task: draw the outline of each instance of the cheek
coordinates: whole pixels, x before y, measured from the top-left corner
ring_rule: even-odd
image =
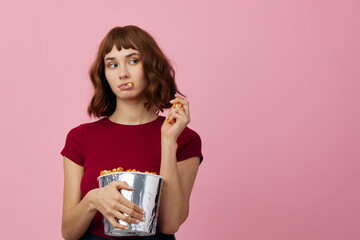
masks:
[[[140,79],[140,81],[142,84],[143,85],[147,85],[147,81],[145,77],[145,74],[142,72],[138,74],[138,79]]]
[[[113,75],[108,72],[105,71],[105,76],[107,80],[107,81],[111,87],[115,84],[114,77]]]
[[[117,86],[118,86],[114,81],[110,81],[112,80],[110,79],[105,75],[107,80],[108,85],[109,83],[110,88],[115,95],[116,90],[117,92]]]

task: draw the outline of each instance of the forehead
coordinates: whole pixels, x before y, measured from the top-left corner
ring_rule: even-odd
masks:
[[[136,50],[131,48],[127,49],[123,48],[119,51],[116,47],[115,45],[114,45],[109,53],[107,53],[104,57],[104,58],[111,57],[123,58],[128,55],[132,53],[138,53],[138,54],[140,53]]]

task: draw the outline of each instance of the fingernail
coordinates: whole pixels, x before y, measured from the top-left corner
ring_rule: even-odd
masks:
[[[142,211],[142,214],[145,215],[147,213],[144,211]]]
[[[141,222],[138,220],[136,220],[137,225],[139,223]]]
[[[145,217],[143,217],[142,219],[143,223],[145,221]]]
[[[174,99],[169,102],[171,103],[175,102],[174,101]]]

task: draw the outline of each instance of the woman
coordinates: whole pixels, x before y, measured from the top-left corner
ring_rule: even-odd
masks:
[[[124,198],[119,189],[133,190],[124,182],[114,182],[103,188],[99,188],[97,178],[102,170],[120,167],[142,171],[155,172],[164,178],[162,188],[156,235],[148,237],[139,237],[135,239],[175,239],[174,234],[188,217],[190,196],[199,166],[203,158],[201,151],[201,140],[198,134],[186,126],[190,122],[189,103],[178,91],[174,79],[175,73],[169,62],[152,37],[145,31],[135,26],[130,25],[123,27],[115,27],[105,36],[100,45],[96,59],[90,69],[90,77],[94,87],[94,94],[88,108],[88,114],[100,119],[94,122],[81,124],[69,131],[64,148],[61,153],[64,157],[64,194],[62,224],[62,234],[65,239],[119,239],[104,234],[103,217],[107,218],[113,227],[125,229],[116,219],[135,224],[143,220],[144,214],[143,209]],[[171,107],[166,118],[158,115],[159,111]],[[179,103],[183,106],[172,107],[173,102]]]

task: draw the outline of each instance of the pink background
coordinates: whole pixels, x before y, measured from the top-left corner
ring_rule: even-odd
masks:
[[[303,1],[267,0],[237,1],[134,1],[0,1],[1,107],[1,158],[0,239],[21,239],[26,235],[31,239],[62,239],[60,231],[61,222],[63,175],[61,151],[68,131],[81,123],[92,121],[85,113],[92,91],[88,70],[101,40],[112,27],[135,24],[152,34],[167,56],[174,62],[177,84],[190,101],[191,119],[189,126],[202,136],[204,159],[192,194],[190,215],[177,234],[177,239],[227,239],[266,240],[360,239],[360,204],[359,182],[360,158],[360,1],[309,0]]]

